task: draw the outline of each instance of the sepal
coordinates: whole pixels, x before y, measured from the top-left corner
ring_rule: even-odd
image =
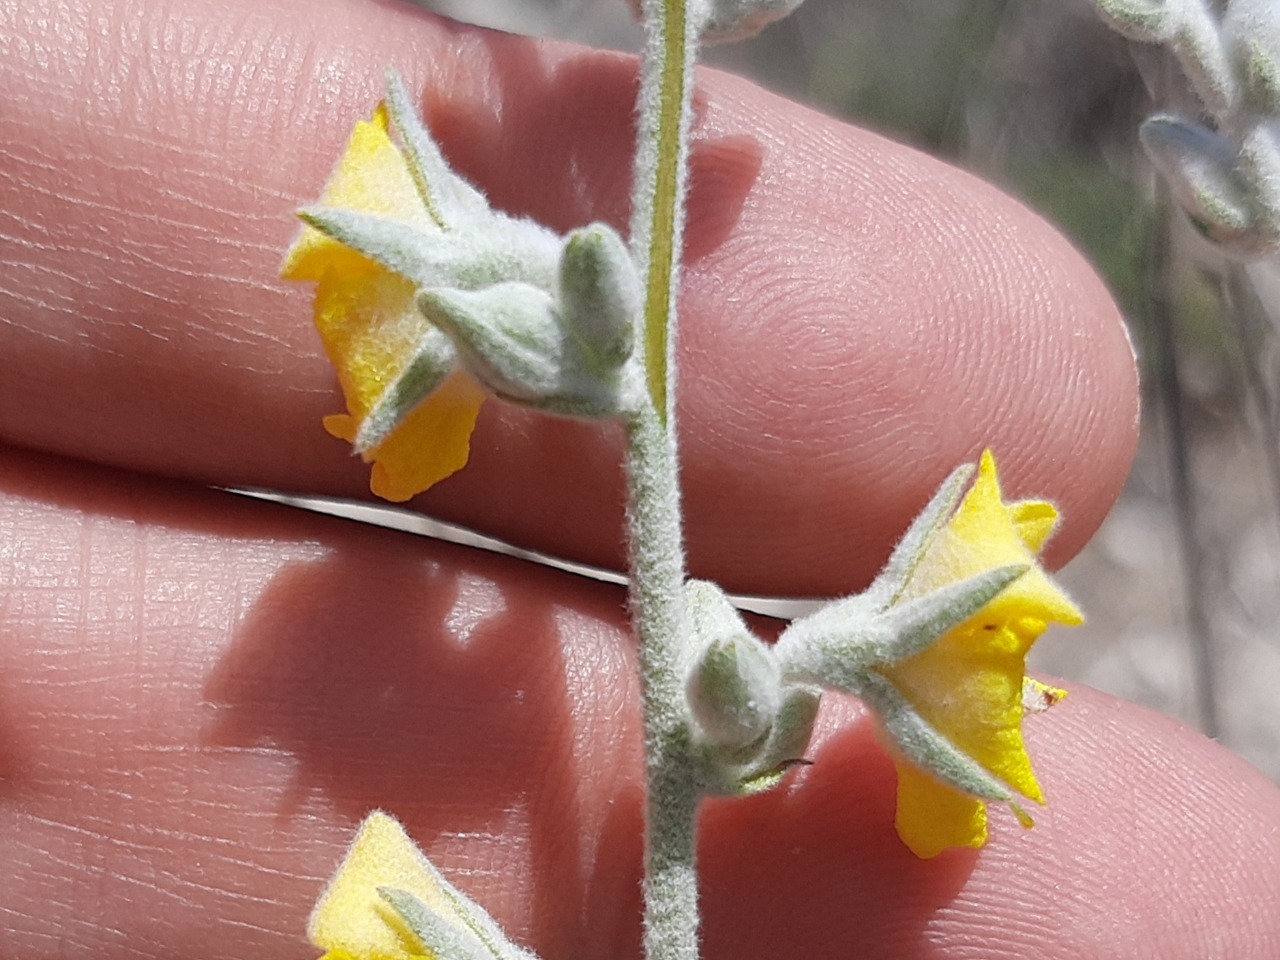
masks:
[[[885,565],[872,583],[865,591],[826,604],[807,616],[792,622],[779,639],[777,650],[783,659],[793,663],[798,671],[803,648],[811,648],[827,642],[820,638],[857,637],[853,643],[867,653],[855,658],[855,670],[873,661],[892,637],[876,619],[897,601],[929,546],[955,510],[974,471],[972,464],[964,464],[953,470],[938,488],[895,547]]]
[[[973,464],[961,464],[945,478],[929,501],[917,516],[894,549],[884,567],[867,590],[859,595],[863,604],[875,610],[883,610],[893,603],[902,592],[930,544],[955,511],[974,472]]]
[[[950,786],[972,796],[999,802],[1011,802],[1014,796],[1011,790],[925,720],[885,677],[873,672],[865,678],[859,694],[875,711],[892,746],[915,765]]]
[[[699,762],[699,784],[704,793],[722,796],[748,796],[774,789],[792,768],[811,763],[803,757],[812,736],[822,693],[817,687],[798,684],[785,684],[782,691],[782,702],[772,726],[766,735],[754,742],[736,750],[703,740],[694,745]]]
[[[455,367],[457,354],[450,340],[439,330],[428,326],[423,330],[409,362],[396,378],[391,382],[363,419],[352,443],[355,453],[363,455],[380,445],[441,385]]]
[[[300,219],[340,243],[355,250],[420,287],[443,287],[473,290],[500,282],[524,282],[549,292],[553,287],[560,240],[548,231],[525,221],[506,220],[502,228],[443,232],[399,218],[332,207],[308,207],[297,211]]]
[[[927,649],[948,632],[966,622],[1029,569],[1028,565],[1012,564],[990,570],[876,611],[846,600],[834,603],[792,623],[779,638],[777,650],[788,680],[814,683],[859,695],[869,671],[898,663]]]
[[[490,215],[489,202],[480,191],[452,170],[412,105],[399,73],[393,69],[387,69],[388,113],[403,142],[410,172],[422,200],[433,220],[443,229],[456,229],[469,221]]]
[[[737,771],[734,778],[737,795],[749,795],[771,789],[776,786],[791,768],[809,763],[804,754],[810,742],[821,698],[821,689],[807,685],[789,684],[783,687],[783,701],[767,740],[752,763]]]
[[[423,949],[423,954],[436,960],[493,960],[494,956],[471,930],[461,928],[455,923],[447,921],[412,893],[395,887],[382,886],[377,888],[378,895],[393,911],[408,933]]]

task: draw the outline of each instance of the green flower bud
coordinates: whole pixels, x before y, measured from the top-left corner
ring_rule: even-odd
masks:
[[[634,348],[636,323],[642,306],[643,288],[635,263],[620,236],[605,224],[597,223],[570,233],[561,254],[559,281],[561,313],[567,330],[577,341],[587,359],[606,369],[620,367],[631,355]]]
[[[713,641],[706,649],[689,677],[687,690],[692,713],[702,732],[711,740],[728,747],[740,747],[754,742],[769,730],[782,703],[780,672],[769,651],[761,641],[747,633],[736,637]]]
[[[524,283],[499,283],[481,290],[425,289],[419,292],[417,302],[425,317],[451,337],[464,367],[488,390],[510,401],[554,413],[586,417],[618,416],[628,410],[627,379],[619,370],[603,371],[586,357],[582,349],[568,333],[551,295]]]
[[[686,586],[686,600],[694,642],[701,649],[687,679],[687,694],[692,715],[702,736],[714,745],[734,749],[754,743],[770,730],[782,704],[781,672],[772,651],[749,631],[746,625],[720,589],[712,584],[695,581]]]

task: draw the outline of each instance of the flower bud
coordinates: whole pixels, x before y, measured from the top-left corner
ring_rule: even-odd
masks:
[[[714,641],[708,646],[690,676],[687,689],[693,716],[709,739],[728,747],[739,747],[752,743],[769,730],[781,704],[780,673],[768,649],[755,637],[745,633],[736,637]]]
[[[586,417],[616,416],[625,411],[625,380],[617,369],[602,370],[566,330],[551,294],[525,283],[499,283],[481,290],[425,289],[418,293],[418,309],[452,339],[464,368],[491,392],[512,402],[553,413]]]
[[[717,745],[729,748],[744,747],[758,740],[770,730],[782,704],[781,671],[771,650],[751,633],[723,593],[711,583],[694,582],[688,585],[686,596],[694,641],[702,649],[688,676],[687,693],[692,715],[704,736]]]
[[[561,255],[559,279],[561,312],[566,328],[577,340],[589,360],[605,369],[620,367],[633,353],[637,318],[642,307],[643,288],[635,263],[621,238],[613,229],[604,224],[597,223],[570,233]]]

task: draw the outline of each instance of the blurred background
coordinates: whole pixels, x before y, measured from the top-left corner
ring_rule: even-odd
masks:
[[[1155,708],[1217,738],[1280,781],[1280,536],[1280,462],[1275,323],[1280,321],[1280,282],[1270,264],[1245,269],[1220,260],[1180,214],[1170,213],[1135,137],[1138,122],[1160,109],[1197,115],[1176,66],[1160,50],[1135,46],[1107,30],[1087,0],[927,0],[809,0],[799,11],[746,44],[709,50],[705,61],[966,167],[1023,199],[1068,234],[1102,272],[1129,319],[1143,374],[1145,406],[1141,450],[1125,494],[1091,545],[1062,575],[1090,617],[1086,627],[1050,637],[1033,655],[1033,669],[1073,679]],[[454,18],[506,30],[634,50],[640,37],[622,0],[419,0],[425,7]]]

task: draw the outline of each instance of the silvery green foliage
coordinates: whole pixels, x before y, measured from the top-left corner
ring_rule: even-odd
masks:
[[[549,412],[582,417],[610,417],[630,410],[641,387],[639,373],[627,364],[634,347],[636,319],[642,302],[641,282],[625,245],[616,232],[601,223],[570,232],[562,241],[553,291],[523,280],[492,283],[476,289],[423,286],[418,295],[419,308],[432,323],[449,336],[469,371],[496,396]]]
[[[1174,194],[1201,233],[1229,255],[1243,260],[1274,254],[1280,246],[1280,5],[1273,0],[1230,0],[1220,20],[1206,0],[1094,0],[1107,23],[1131,39],[1165,45],[1174,53],[1208,114],[1209,122],[1162,115],[1149,119],[1141,129],[1142,142]]]
[[[901,603],[878,607],[859,602],[861,596],[833,603],[793,623],[779,640],[779,654],[783,659],[787,678],[812,683],[862,696],[869,672],[880,666],[890,666],[924,651],[949,631],[969,619],[1028,569],[1024,564],[996,568]]]
[[[869,671],[860,689],[860,697],[873,708],[890,741],[915,765],[962,792],[990,801],[1009,802],[1015,799],[1012,791],[967,754],[958,748],[922,717],[884,675]]]
[[[299,213],[308,224],[414,283],[417,305],[428,321],[411,362],[363,424],[354,446],[362,453],[383,442],[459,363],[492,393],[511,401],[562,415],[601,418],[624,416],[634,409],[642,378],[632,361],[636,325],[642,299],[641,279],[624,242],[611,227],[597,223],[562,236],[532,221],[512,217],[490,207],[484,195],[450,168],[435,142],[414,111],[399,77],[388,75],[387,107],[428,220],[410,220],[337,208],[311,207]]]

